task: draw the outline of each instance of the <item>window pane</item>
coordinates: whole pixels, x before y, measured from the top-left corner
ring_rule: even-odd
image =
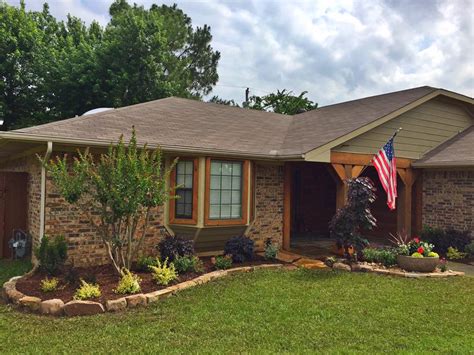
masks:
[[[240,176],[241,174],[241,163],[234,163],[233,166],[233,176]]]
[[[193,176],[191,175],[185,175],[185,180],[184,187],[187,188],[192,188],[193,186]]]
[[[222,175],[232,175],[232,163],[222,163]]]
[[[187,163],[183,161],[179,161],[177,164],[176,168],[177,174],[184,174],[185,172],[185,163]]]
[[[241,200],[241,192],[239,191],[232,191],[232,204],[240,204]]]
[[[213,204],[220,204],[220,190],[211,190],[210,195],[210,203]]]
[[[241,216],[241,205],[232,205],[232,211],[231,209],[232,214],[231,218],[240,218]]]
[[[182,186],[180,185],[184,185],[185,181],[184,176],[186,175],[180,175],[178,174],[176,178],[176,184],[179,186],[184,187]]]
[[[177,190],[176,191],[176,195],[178,198],[176,202],[178,203],[182,201],[183,201],[185,193],[185,191],[183,190],[179,189]]]
[[[220,216],[220,206],[218,205],[211,205],[210,208],[210,218],[219,218]]]
[[[231,191],[223,190],[222,189],[221,196],[221,203],[224,204],[230,204],[231,202]]]
[[[222,205],[221,208],[221,218],[225,219],[226,217],[227,219],[231,218],[231,206],[229,205]]]
[[[191,161],[186,161],[185,164],[185,173],[188,174],[193,174],[193,162]]]
[[[192,204],[186,204],[185,207],[185,215],[188,216],[192,216]]]
[[[224,189],[231,189],[231,179],[233,179],[229,176],[222,176],[222,184],[221,188]]]
[[[192,191],[188,190],[185,191],[185,195],[184,202],[187,204],[192,204],[193,196],[193,195]]]
[[[232,177],[232,189],[235,190],[240,190],[241,188],[241,177]]]
[[[221,181],[220,183],[221,177],[219,176],[211,176],[211,181],[210,188],[213,189],[220,189],[221,187]]]
[[[177,203],[176,206],[176,213],[179,217],[179,215],[183,215],[185,210],[185,204],[181,203]]]
[[[219,162],[212,161],[211,164],[211,174],[214,175],[220,175],[221,173],[221,163]]]

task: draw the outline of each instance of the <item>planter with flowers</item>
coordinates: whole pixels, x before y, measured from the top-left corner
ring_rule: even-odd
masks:
[[[433,251],[434,245],[424,241],[422,241],[417,237],[407,242],[403,240],[398,240],[398,249],[397,262],[400,267],[401,268],[407,271],[424,272],[433,272],[439,264],[439,255]]]

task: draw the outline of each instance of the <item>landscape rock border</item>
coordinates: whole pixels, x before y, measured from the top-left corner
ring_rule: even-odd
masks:
[[[410,278],[444,278],[456,276],[463,276],[466,274],[463,272],[449,270],[442,272],[410,272],[399,269],[382,268],[378,266],[374,265],[356,263],[348,264],[339,261],[332,265],[333,269],[352,272],[370,272],[378,274],[401,277]]]
[[[5,282],[2,288],[2,297],[7,303],[11,303],[20,308],[28,312],[54,316],[81,316],[99,314],[106,312],[114,312],[123,311],[129,308],[144,307],[168,297],[180,291],[199,285],[230,275],[251,272],[256,270],[269,269],[280,269],[285,266],[282,264],[261,264],[263,265],[238,267],[226,270],[219,270],[204,274],[190,280],[159,290],[148,293],[143,293],[127,296],[117,299],[105,301],[105,308],[102,303],[91,301],[83,301],[73,300],[65,303],[60,299],[52,299],[43,301],[39,298],[25,295],[16,289],[16,282],[22,278],[32,275],[36,269],[34,269],[22,276],[16,276]]]

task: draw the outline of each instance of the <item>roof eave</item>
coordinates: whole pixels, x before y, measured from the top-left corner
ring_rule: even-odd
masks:
[[[238,157],[260,160],[276,160],[280,161],[291,160],[304,160],[303,154],[296,154],[282,155],[274,154],[252,153],[211,148],[207,149],[183,146],[168,145],[153,143],[149,143],[146,145],[150,148],[159,148],[164,152],[176,154],[186,154],[209,155],[217,156]],[[15,132],[0,132],[0,139],[15,141],[32,142],[36,142],[41,143],[50,141],[56,144],[59,144],[72,146],[95,147],[107,147],[111,144],[117,143],[114,141],[97,140],[47,136]]]

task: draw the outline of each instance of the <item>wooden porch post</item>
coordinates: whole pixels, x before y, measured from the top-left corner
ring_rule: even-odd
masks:
[[[348,190],[348,186],[345,179],[357,178],[361,173],[364,167],[365,166],[360,165],[344,164],[331,164],[333,168],[327,167],[336,184],[336,209],[340,209],[344,206],[347,199]]]
[[[413,186],[416,177],[411,168],[404,169],[396,169],[402,181],[402,184],[398,192],[397,222],[397,232],[401,233],[403,231],[410,235],[411,235],[412,231],[412,198]]]
[[[292,171],[291,167],[292,167],[291,163],[285,161],[284,168],[284,190],[283,213],[283,250],[290,250],[291,224],[291,202],[292,180]]]

